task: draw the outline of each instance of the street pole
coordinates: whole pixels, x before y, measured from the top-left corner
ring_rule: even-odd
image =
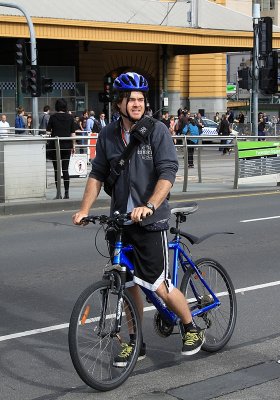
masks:
[[[251,117],[252,127],[252,132],[256,137],[258,134],[258,104],[259,82],[259,30],[260,8],[260,4],[253,4],[252,14],[253,18],[253,48],[252,81],[252,108],[251,106],[252,113]]]
[[[30,17],[22,6],[12,3],[4,3],[0,2],[0,6],[12,8],[15,8],[21,11],[25,17],[27,21],[29,29],[30,35],[30,45],[31,61],[31,65],[37,65],[37,55],[36,42],[34,26]],[[38,104],[38,98],[33,96],[32,101],[32,107],[33,127],[36,129],[40,128],[39,127]]]

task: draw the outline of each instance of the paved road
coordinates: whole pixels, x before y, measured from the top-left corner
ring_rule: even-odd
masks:
[[[234,231],[234,236],[217,236],[192,249],[195,257],[207,255],[219,260],[229,271],[238,292],[238,319],[235,332],[227,347],[217,354],[200,353],[192,358],[185,358],[180,355],[180,339],[175,335],[166,339],[158,337],[152,329],[153,311],[145,312],[144,331],[148,349],[146,360],[138,363],[133,376],[121,387],[110,393],[96,393],[82,383],[74,371],[69,356],[67,342],[67,325],[74,301],[82,290],[100,275],[100,268],[105,262],[94,250],[94,234],[96,227],[81,228],[72,225],[69,212],[62,212],[1,217],[0,263],[1,267],[0,314],[2,323],[0,329],[1,366],[1,398],[6,400],[85,399],[166,399],[183,398],[236,400],[247,399],[279,399],[280,377],[279,366],[276,362],[280,357],[279,344],[279,217],[279,194],[270,193],[265,195],[253,195],[199,199],[199,212],[189,218],[185,229],[198,235],[214,231]],[[102,237],[98,236],[99,249],[105,250]],[[259,218],[271,218],[262,220],[248,221]]]

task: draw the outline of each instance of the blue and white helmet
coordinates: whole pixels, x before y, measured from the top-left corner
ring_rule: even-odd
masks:
[[[128,72],[122,74],[116,78],[113,84],[113,88],[118,91],[135,91],[148,92],[149,88],[147,80],[141,75],[134,72]]]

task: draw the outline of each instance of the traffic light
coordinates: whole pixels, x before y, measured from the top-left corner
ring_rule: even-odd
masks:
[[[104,86],[104,94],[105,102],[110,102],[112,101],[111,84],[109,83],[105,83]]]
[[[41,86],[40,67],[37,65],[31,65],[30,69],[27,72],[27,89],[30,93],[32,98],[33,97],[40,97],[41,93]]]
[[[266,56],[270,53],[272,52],[272,18],[270,17],[265,17],[260,19],[258,26],[259,26],[259,55],[262,56]]]
[[[15,60],[18,71],[24,71],[25,69],[25,40],[23,39],[18,39],[16,43],[16,49]]]
[[[248,90],[250,89],[252,84],[251,79],[249,67],[247,67],[238,70],[238,80],[239,88]]]
[[[51,93],[53,89],[53,80],[52,78],[48,78],[42,77],[41,84],[42,93],[44,94],[49,93]]]
[[[266,65],[260,69],[259,87],[261,91],[265,94],[273,94],[278,92],[278,55],[277,51],[273,51],[267,58],[266,61]]]

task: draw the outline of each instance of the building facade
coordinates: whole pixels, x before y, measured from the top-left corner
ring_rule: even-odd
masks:
[[[211,15],[216,18],[209,29],[200,21],[198,25],[199,29],[187,26],[187,2],[158,1],[148,2],[137,0],[133,5],[127,0],[120,0],[127,15],[117,14],[119,10],[113,0],[107,0],[97,5],[95,0],[86,1],[88,12],[81,11],[75,1],[70,4],[62,1],[59,10],[51,1],[19,0],[19,4],[25,7],[31,16],[36,34],[38,62],[43,74],[54,79],[54,92],[38,98],[40,111],[46,103],[53,107],[56,98],[62,96],[67,98],[71,110],[75,113],[79,113],[85,108],[93,108],[97,112],[103,110],[104,104],[99,102],[99,93],[104,91],[104,82],[109,77],[113,78],[123,71],[134,70],[145,75],[149,80],[151,89],[149,101],[154,112],[160,111],[163,107],[168,108],[169,112],[175,114],[180,106],[187,107],[193,112],[203,110],[208,117],[217,111],[224,112],[227,106],[227,53],[250,51],[253,38],[249,8],[250,1],[238,1],[239,5],[244,2],[244,15],[233,23],[232,14],[237,1],[212,1],[213,5],[209,12],[206,8],[212,4],[204,0],[196,0],[199,7],[199,17]],[[5,54],[0,68],[1,110],[10,116],[11,122],[17,105],[22,102],[27,112],[32,112],[31,96],[20,93],[20,81],[22,77],[18,75],[14,67],[15,43],[18,38],[25,38],[28,47],[29,31],[24,16],[18,11],[7,10],[0,7],[2,22],[0,28],[0,37],[1,47]],[[224,25],[234,27],[230,29],[220,28],[218,23],[227,19],[232,22]],[[274,47],[280,47],[280,34],[275,32]],[[226,16],[220,17],[225,9],[224,5],[228,8]],[[131,9],[137,6],[137,12]],[[108,20],[104,21],[104,14]]]

